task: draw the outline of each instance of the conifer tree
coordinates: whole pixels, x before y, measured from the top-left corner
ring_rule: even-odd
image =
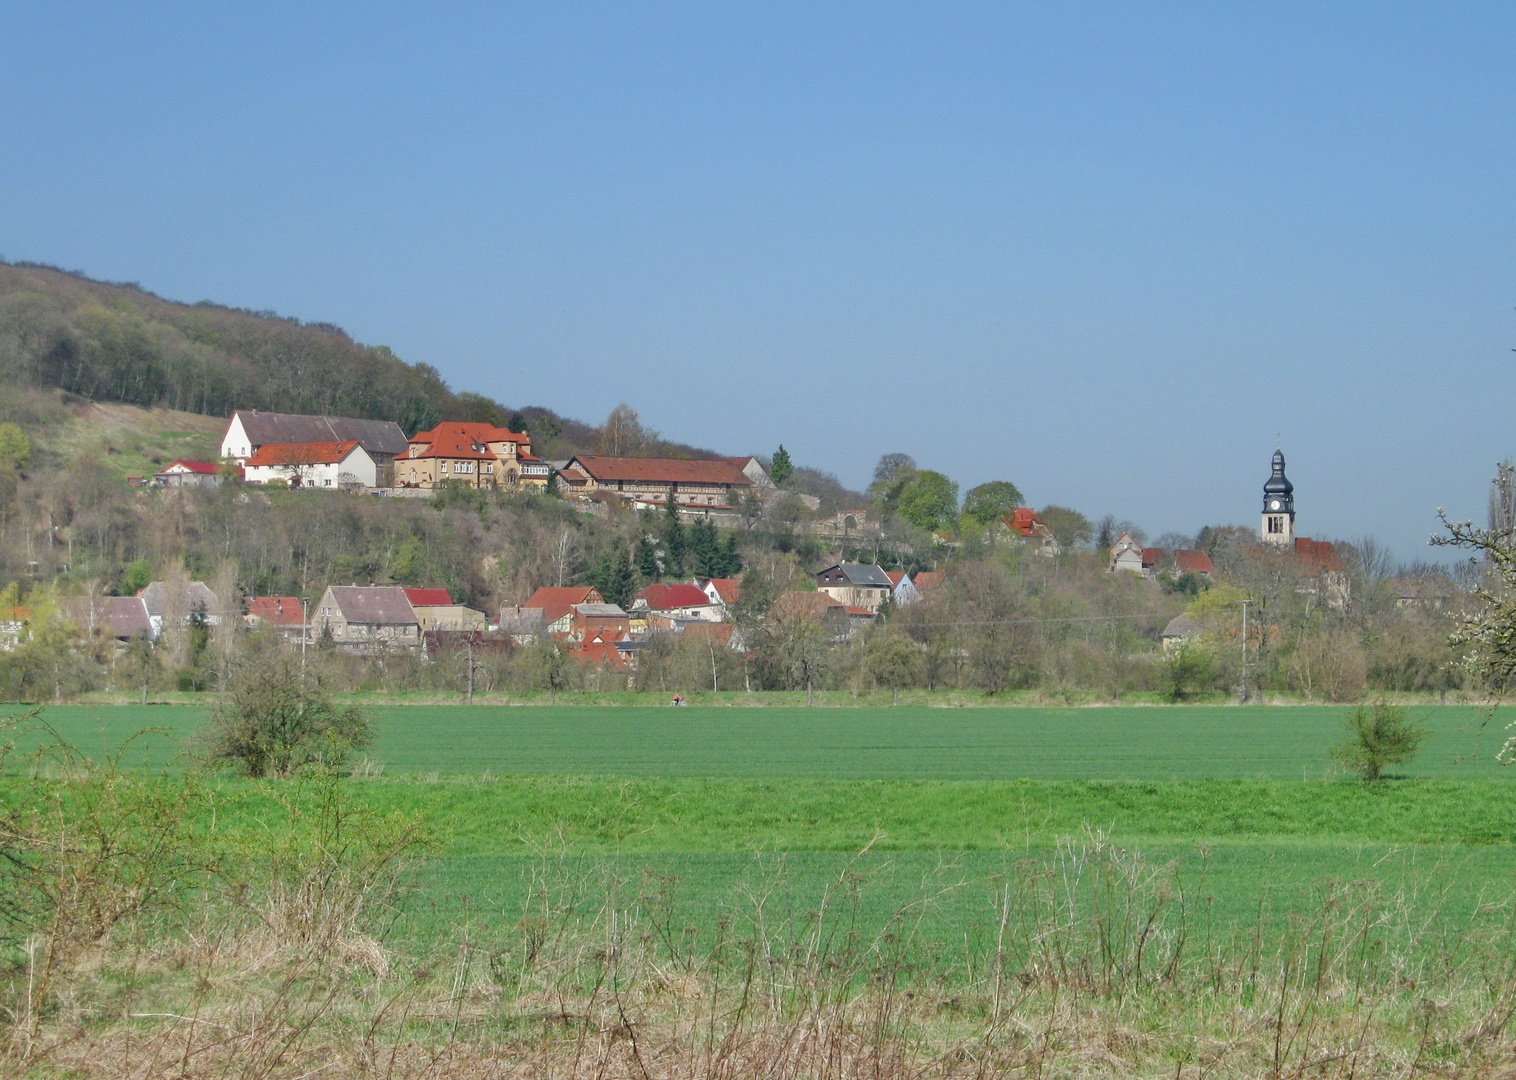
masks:
[[[665,558],[663,570],[666,576],[675,576],[682,573],[686,554],[686,540],[683,526],[678,516],[677,504],[671,491],[665,506],[664,546]]]
[[[644,584],[656,582],[661,575],[657,549],[651,537],[646,534],[639,538],[636,560],[638,573]]]
[[[630,604],[635,588],[635,576],[629,559],[624,549],[606,553],[592,574],[592,582],[599,591],[606,603],[615,604],[624,608]]]
[[[776,485],[781,486],[793,475],[794,467],[790,456],[784,446],[780,444],[772,459],[770,470],[770,477]]]

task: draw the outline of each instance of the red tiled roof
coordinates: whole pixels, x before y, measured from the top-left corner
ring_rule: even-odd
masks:
[[[542,609],[547,623],[551,624],[570,612],[574,605],[601,601],[600,593],[592,587],[582,587],[542,587],[536,590],[522,607]]]
[[[488,448],[488,434],[495,430],[490,425],[455,422],[441,423],[429,431],[420,433],[411,438],[408,458],[412,459],[435,458],[456,458],[478,460],[494,460],[495,456]]]
[[[1175,551],[1176,565],[1180,573],[1214,573],[1214,565],[1211,559],[1204,551],[1196,549],[1180,549]]]
[[[1327,541],[1316,541],[1308,537],[1295,538],[1295,554],[1302,559],[1313,563],[1323,570],[1332,571],[1339,571],[1344,567],[1340,557],[1336,555],[1334,545]]]
[[[647,600],[649,608],[653,610],[664,610],[700,606],[708,606],[712,604],[710,597],[702,590],[691,584],[654,584],[646,587],[638,594]]]
[[[1012,510],[1010,515],[1003,519],[1010,528],[1024,536],[1031,535],[1034,526],[1042,523],[1042,518],[1030,507],[1017,507]]]
[[[868,608],[859,606],[847,605],[845,608],[846,613],[851,616],[858,616],[873,617],[878,613]]]
[[[722,484],[750,487],[752,481],[729,459],[699,460],[597,456],[577,456],[570,461],[598,482],[617,481],[643,481]]]
[[[166,472],[176,466],[181,466],[190,472],[200,474],[215,474],[219,468],[217,464],[208,462],[181,460],[176,460],[162,471]]]
[[[1164,549],[1156,547],[1143,547],[1141,550],[1142,564],[1144,568],[1155,566],[1162,560],[1164,553]]]
[[[945,580],[945,571],[920,571],[913,576],[913,583],[919,592],[939,587]]]
[[[569,654],[583,664],[623,668],[628,666],[626,659],[614,643],[593,641],[574,644],[569,646]]]
[[[473,442],[484,444],[495,442],[510,442],[522,446],[530,446],[530,436],[525,433],[514,432],[485,423],[451,421],[440,423],[430,430],[416,433],[408,440],[413,448],[418,444],[431,444],[439,442],[455,443],[461,441],[465,444]]]
[[[255,596],[246,598],[248,616],[277,625],[298,627],[304,624],[300,598],[292,596]]]
[[[723,603],[735,603],[740,594],[741,578],[711,578],[710,583],[714,588]]]
[[[683,633],[700,635],[712,637],[719,644],[725,645],[729,644],[736,627],[731,623],[693,622],[686,625]]]
[[[245,463],[249,466],[266,466],[339,463],[361,445],[355,440],[337,442],[264,444],[258,447]]]
[[[892,585],[898,586],[905,575],[905,571],[885,571]]]
[[[780,620],[822,620],[830,610],[842,611],[846,606],[823,592],[791,591],[783,594],[775,601],[771,613]]]
[[[448,606],[453,603],[447,588],[416,588],[408,587],[403,589],[412,606]]]

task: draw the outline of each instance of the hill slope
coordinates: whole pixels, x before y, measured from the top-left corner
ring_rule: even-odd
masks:
[[[161,298],[133,283],[109,283],[38,264],[0,262],[0,384],[60,390],[92,402],[114,402],[224,418],[238,408],[395,420],[410,434],[441,420],[473,420],[505,425],[515,410],[479,393],[453,391],[433,366],[407,363],[386,347],[360,344],[339,327],[202,302],[190,305]],[[593,448],[595,428],[537,405],[519,408],[542,453],[558,457]],[[687,456],[716,456],[714,452],[676,443],[664,443],[664,452]]]

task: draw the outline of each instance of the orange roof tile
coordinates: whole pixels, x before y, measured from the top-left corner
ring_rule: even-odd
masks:
[[[247,460],[246,466],[271,466],[340,463],[360,445],[356,440],[337,442],[266,444],[259,446]]]

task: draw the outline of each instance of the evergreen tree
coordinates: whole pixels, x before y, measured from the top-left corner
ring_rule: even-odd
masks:
[[[522,413],[516,410],[511,416],[506,425],[507,430],[516,433],[526,432],[527,428],[527,422]]]
[[[656,582],[661,575],[657,549],[651,537],[643,534],[638,543],[636,561],[638,574],[644,583]]]
[[[721,573],[715,576],[728,577],[735,577],[742,571],[742,561],[738,551],[738,538],[736,533],[729,533],[722,545],[721,554]]]
[[[597,565],[592,575],[592,583],[599,591],[606,603],[613,604],[626,608],[630,603],[635,590],[635,576],[627,553],[623,549],[607,553]]]
[[[665,576],[676,576],[682,573],[686,554],[686,540],[684,528],[678,516],[677,506],[672,491],[665,506],[664,549],[665,553],[664,572]]]
[[[707,520],[701,520],[694,523],[689,530],[688,551],[693,571],[696,575],[706,577],[721,577],[721,549],[714,525]]]
[[[793,474],[794,468],[791,457],[781,443],[773,457],[770,469],[770,477],[776,485],[782,486]]]

